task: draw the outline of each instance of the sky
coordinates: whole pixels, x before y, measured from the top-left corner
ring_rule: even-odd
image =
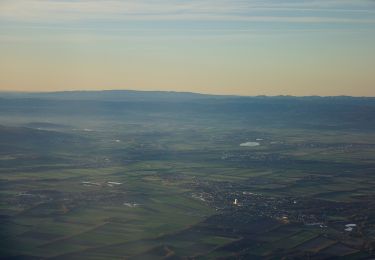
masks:
[[[183,91],[219,94],[254,95],[315,95],[330,96],[334,95],[375,96],[375,0],[193,0],[189,1],[181,0],[0,0],[0,91],[47,91],[121,89]]]

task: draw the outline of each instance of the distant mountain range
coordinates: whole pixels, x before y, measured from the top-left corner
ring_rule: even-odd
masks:
[[[50,99],[84,100],[122,101],[145,101],[154,100],[181,101],[185,100],[186,101],[198,99],[242,99],[240,100],[249,99],[272,99],[283,100],[292,99],[315,100],[333,100],[337,101],[342,100],[360,100],[375,101],[375,97],[362,97],[340,96],[331,96],[327,97],[313,96],[298,97],[286,95],[284,96],[266,96],[262,95],[258,96],[219,95],[205,94],[186,92],[162,91],[147,91],[125,90],[104,90],[102,91],[71,91],[49,92],[0,92],[0,98],[27,98]]]
[[[203,124],[208,121],[252,126],[292,127],[313,128],[362,129],[375,129],[375,97],[349,97],[345,96],[329,97],[320,97],[316,96],[304,97],[280,96],[271,97],[265,96],[248,97],[244,96],[226,96],[179,92],[116,90],[106,91],[77,91],[41,93],[0,92],[0,120],[7,119],[10,123],[13,117],[24,118],[22,125],[34,122],[48,122],[54,124],[70,125],[69,120],[73,118],[79,121],[90,120],[94,121],[98,118],[119,122],[123,121],[132,122],[148,122],[146,120],[176,122],[189,122],[189,120],[200,120]]]

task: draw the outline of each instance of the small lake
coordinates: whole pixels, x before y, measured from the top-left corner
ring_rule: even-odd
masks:
[[[258,142],[244,142],[246,143],[241,143],[240,146],[245,147],[255,147],[260,145],[260,143]]]

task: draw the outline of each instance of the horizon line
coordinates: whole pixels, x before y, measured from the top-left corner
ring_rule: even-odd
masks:
[[[291,97],[295,97],[299,98],[310,97],[326,98],[335,97],[360,98],[375,98],[375,96],[363,96],[358,95],[358,96],[342,94],[336,95],[317,95],[319,94],[303,95],[282,94],[274,95],[263,94],[253,95],[229,94],[221,94],[198,92],[186,91],[164,90],[147,90],[125,89],[97,89],[99,90],[91,89],[78,89],[76,90],[64,90],[42,91],[33,91],[11,90],[0,90],[0,94],[56,94],[63,93],[86,92],[86,93],[93,92],[111,92],[118,91],[141,92],[153,92],[170,93],[191,94],[209,96],[232,97]]]

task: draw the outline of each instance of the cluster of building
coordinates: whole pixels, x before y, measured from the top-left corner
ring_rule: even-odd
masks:
[[[353,216],[358,209],[354,203],[342,203],[334,202],[307,197],[277,196],[272,196],[250,191],[234,191],[239,187],[234,187],[233,184],[214,182],[209,183],[203,180],[200,184],[198,180],[195,183],[195,188],[202,192],[192,194],[192,197],[201,200],[215,208],[219,212],[237,211],[246,212],[246,217],[262,217],[275,219],[283,223],[299,223],[306,226],[317,227],[323,229],[330,227],[340,232],[348,233],[358,230],[357,224],[349,222],[350,217]],[[348,222],[333,220],[328,217],[330,215],[336,215],[341,212],[343,219],[347,219]]]

